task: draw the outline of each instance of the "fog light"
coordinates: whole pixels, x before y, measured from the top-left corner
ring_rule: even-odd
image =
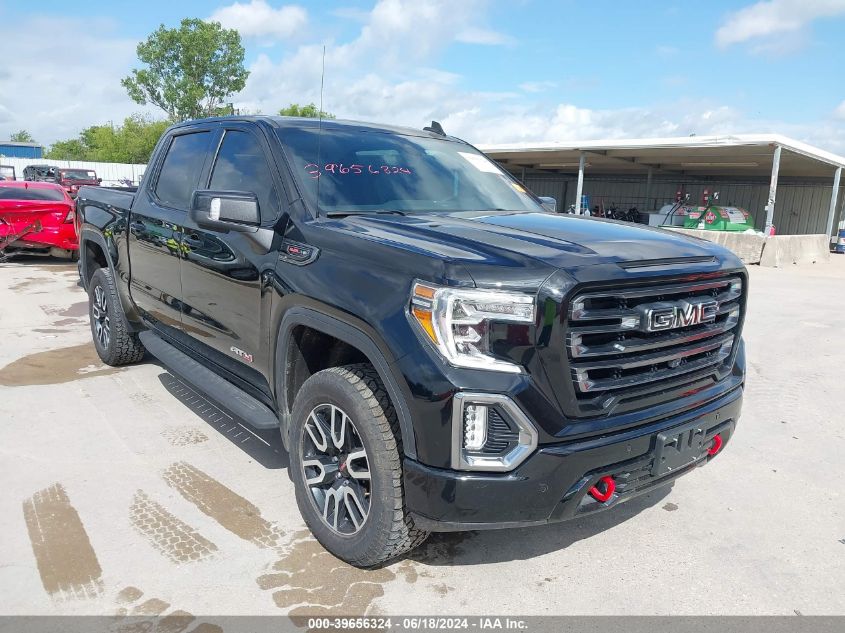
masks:
[[[451,462],[452,468],[459,470],[505,472],[513,470],[529,457],[538,445],[538,434],[533,424],[521,409],[507,395],[501,394],[458,392],[453,396]]]
[[[468,450],[475,451],[479,450],[485,445],[487,437],[487,430],[488,410],[486,406],[477,404],[468,404],[464,410],[464,447]]]

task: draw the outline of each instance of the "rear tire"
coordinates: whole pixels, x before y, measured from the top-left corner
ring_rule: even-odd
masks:
[[[107,268],[99,268],[94,273],[89,284],[89,315],[93,341],[98,355],[105,364],[112,366],[119,366],[140,361],[145,356],[145,350],[136,333],[131,332],[121,304],[112,271]]]
[[[404,505],[401,440],[396,414],[377,372],[370,364],[356,364],[323,370],[310,377],[298,392],[292,409],[290,436],[290,474],[294,484],[298,506],[305,522],[319,542],[335,556],[357,567],[372,567],[407,552],[421,544],[429,534],[416,528]]]

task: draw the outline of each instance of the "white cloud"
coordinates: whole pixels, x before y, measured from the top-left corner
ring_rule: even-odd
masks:
[[[220,22],[224,27],[236,29],[244,38],[255,38],[286,39],[294,35],[304,27],[309,19],[305,9],[296,5],[289,5],[273,8],[264,0],[252,0],[248,3],[242,3],[238,2],[215,10],[207,20]]]
[[[530,81],[519,84],[519,88],[525,92],[532,93],[538,93],[546,91],[556,87],[557,84],[552,81],[544,80],[542,81]]]
[[[6,62],[0,71],[0,138],[8,138],[8,134],[19,129],[28,129],[40,143],[49,144],[57,140],[76,136],[82,128],[111,121],[117,123],[133,112],[150,111],[130,100],[120,82],[136,61],[136,41],[113,36],[115,24],[110,20],[36,17],[19,21],[0,21],[0,38]],[[44,37],[33,37],[33,34],[50,34]]]
[[[492,45],[510,45],[515,43],[514,38],[502,33],[488,29],[475,26],[470,26],[460,31],[456,36],[456,41],[469,44]]]
[[[817,19],[845,14],[845,0],[764,0],[729,14],[715,34],[716,44],[722,48],[767,37],[797,37],[805,27]],[[760,52],[780,48],[775,41],[766,45]],[[794,46],[794,40],[790,40],[789,47]]]
[[[833,113],[835,118],[842,120],[845,120],[845,100],[843,100],[836,108]]]
[[[462,76],[433,67],[441,52],[467,29],[483,21],[485,2],[478,0],[450,4],[443,0],[424,2],[405,0],[381,0],[361,22],[359,32],[347,41],[327,42],[324,108],[342,118],[366,120],[420,128],[433,119],[441,121],[446,131],[475,143],[500,143],[522,141],[698,135],[777,131],[837,151],[845,152],[845,127],[831,120],[797,125],[759,121],[716,101],[702,98],[658,101],[648,107],[601,109],[585,108],[576,103],[540,104],[532,96],[556,86],[567,86],[578,78],[524,82],[512,91],[481,91],[468,89]],[[278,60],[262,54],[251,67],[251,75],[237,105],[271,114],[291,102],[319,103],[322,44],[303,45]],[[673,77],[666,80],[675,85],[684,79]]]

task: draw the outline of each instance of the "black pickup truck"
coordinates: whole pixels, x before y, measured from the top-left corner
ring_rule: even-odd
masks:
[[[439,125],[417,130],[349,122],[270,117],[231,117],[187,122],[170,128],[160,140],[138,191],[84,187],[79,191],[80,272],[89,296],[92,335],[100,358],[111,366],[138,362],[149,352],[236,417],[258,428],[280,428],[301,515],[316,537],[334,555],[359,566],[375,565],[421,544],[428,533],[543,524],[598,512],[668,482],[711,460],[731,438],[740,413],[745,372],[742,330],[747,294],[747,273],[738,258],[720,246],[657,229],[549,212],[529,190],[469,144],[444,134]]]

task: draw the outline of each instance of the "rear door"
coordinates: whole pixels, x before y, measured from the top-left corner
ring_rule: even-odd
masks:
[[[193,191],[197,188],[214,134],[212,129],[190,129],[171,136],[167,148],[158,159],[159,168],[148,185],[140,189],[133,205],[129,229],[129,249],[131,265],[130,292],[135,303],[147,319],[161,326],[180,329],[182,290],[180,274],[181,244],[181,224],[185,220]]]
[[[241,387],[255,386],[265,395],[270,394],[266,379],[268,364],[268,326],[270,294],[265,283],[275,266],[277,257],[273,244],[279,239],[273,227],[280,214],[280,195],[276,169],[268,143],[257,126],[233,122],[225,125],[217,139],[217,150],[200,188],[215,191],[253,193],[258,198],[262,226],[247,232],[200,228],[188,218],[184,220],[182,275],[183,300],[182,309],[183,330],[192,337],[191,344],[197,347],[198,352],[243,381]]]

